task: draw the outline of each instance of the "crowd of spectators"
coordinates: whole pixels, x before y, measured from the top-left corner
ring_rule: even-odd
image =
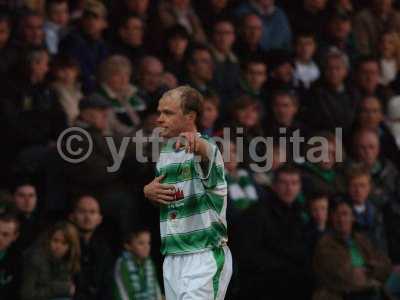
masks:
[[[1,140],[0,171],[0,299],[33,300],[162,299],[162,287],[158,208],[149,203],[143,195],[143,186],[155,177],[153,162],[140,162],[135,142],[125,143],[125,137],[132,137],[140,131],[148,137],[157,126],[157,103],[164,91],[186,84],[198,89],[205,98],[199,131],[208,136],[221,136],[224,128],[229,128],[233,138],[242,137],[241,146],[233,142],[219,146],[231,154],[225,164],[228,198],[227,210],[229,241],[234,260],[234,270],[227,299],[286,299],[357,300],[400,299],[400,0],[180,0],[0,0],[0,136]],[[71,126],[81,128],[90,134],[92,144],[80,143],[78,147],[94,147],[91,156],[77,164],[66,161],[59,154],[58,136]],[[295,131],[305,140],[299,150],[303,155],[314,146],[327,155],[323,161],[301,160],[289,141]],[[273,145],[256,147],[257,161],[248,151],[254,137],[272,137]],[[108,170],[115,162],[115,148],[124,150],[123,160],[116,170]],[[271,164],[269,171],[255,172],[251,165]],[[327,143],[315,142],[315,137],[322,137]],[[150,149],[144,148],[145,155],[151,158]],[[105,137],[113,138],[113,148]]]

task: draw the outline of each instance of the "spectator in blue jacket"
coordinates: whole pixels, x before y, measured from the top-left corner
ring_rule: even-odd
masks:
[[[248,2],[244,3],[237,8],[236,13],[238,17],[251,13],[255,13],[262,19],[263,27],[263,33],[261,43],[261,47],[263,50],[267,50],[279,48],[288,49],[290,48],[292,35],[287,17],[284,11],[275,5],[275,0],[249,0]]]

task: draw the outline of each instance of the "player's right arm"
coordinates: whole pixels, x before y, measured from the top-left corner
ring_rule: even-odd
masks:
[[[144,194],[146,198],[155,203],[160,204],[168,205],[170,201],[174,201],[174,199],[175,189],[173,185],[166,184],[162,184],[161,181],[164,177],[164,175],[162,175],[157,177],[152,181],[144,187]]]

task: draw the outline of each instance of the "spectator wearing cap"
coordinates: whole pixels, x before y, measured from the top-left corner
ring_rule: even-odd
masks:
[[[336,48],[345,53],[349,59],[351,63],[355,62],[358,56],[358,52],[356,46],[354,35],[352,31],[352,24],[350,16],[346,14],[336,12],[329,15],[326,23],[326,27],[325,34],[321,37],[321,41],[318,48],[318,59],[322,62],[324,58],[327,54],[332,48]]]
[[[141,116],[147,107],[145,102],[138,95],[138,89],[129,82],[132,75],[132,67],[127,57],[119,55],[112,55],[102,62],[99,68],[100,78],[99,76],[100,87],[96,92],[109,102],[112,106],[112,114],[110,114],[110,130],[112,134],[123,135],[132,134],[135,129],[141,124]]]
[[[103,32],[107,26],[107,11],[104,5],[98,1],[94,0],[86,3],[79,27],[77,30],[72,32],[63,39],[60,45],[63,54],[66,54],[76,59],[80,64],[83,89],[84,93],[88,94],[94,91],[96,83],[95,73],[100,62],[107,56],[109,51],[107,46],[103,40]]]
[[[212,44],[211,49],[213,55],[215,68],[214,71],[213,85],[218,92],[223,102],[229,101],[234,95],[234,89],[238,86],[240,78],[240,68],[238,59],[232,49],[236,37],[235,34],[235,29],[233,23],[227,19],[221,19],[216,21],[213,26],[211,44]]]
[[[357,14],[354,19],[354,31],[356,39],[358,51],[363,55],[377,55],[378,53],[379,41],[382,34],[385,30],[391,30],[400,33],[400,13],[393,8],[393,0],[372,0],[370,6]]]
[[[250,57],[255,56],[263,57],[266,53],[261,46],[261,41],[263,32],[262,21],[260,17],[257,14],[251,13],[250,14],[246,14],[241,17],[238,30],[238,38],[235,43],[234,50],[240,61],[244,61]]]
[[[386,123],[389,129],[394,137],[396,141],[397,146],[400,148],[400,98],[399,96],[395,96],[389,100],[387,107],[387,116]]]
[[[145,24],[141,18],[137,15],[129,14],[121,17],[116,27],[115,36],[111,44],[111,53],[125,56],[129,59],[131,64],[134,65],[138,63],[146,54],[146,50],[144,45],[145,29]]]
[[[125,183],[124,174],[124,161],[115,172],[111,172],[107,169],[115,163],[112,151],[107,142],[105,136],[111,137],[118,150],[121,144],[122,137],[117,135],[108,133],[109,117],[111,109],[111,103],[99,95],[95,94],[83,99],[80,103],[80,115],[75,125],[85,130],[89,135],[92,142],[92,146],[90,146],[90,141],[86,139],[80,144],[82,149],[88,151],[89,147],[93,148],[91,154],[85,161],[78,164],[64,163],[64,167],[69,198],[73,199],[79,195],[88,194],[94,195],[99,199],[104,215],[116,229],[118,233],[122,233],[130,227],[134,218],[134,203],[128,187]],[[131,153],[131,148],[128,148],[123,158],[128,160]],[[62,147],[66,147],[63,143]]]
[[[165,67],[165,70],[171,73],[176,77],[179,82],[183,82],[185,74],[185,57],[190,41],[190,37],[185,28],[180,25],[176,25],[167,30],[165,34],[166,46],[161,53],[162,61]]]
[[[322,69],[322,77],[320,81],[315,84],[311,91],[311,95],[308,100],[310,100],[308,104],[308,121],[313,130],[326,130],[334,132],[336,128],[342,128],[344,135],[348,133],[354,121],[356,105],[353,94],[347,86],[346,81],[349,70],[349,65],[347,57],[344,53],[338,50],[331,50],[326,56]]]
[[[266,51],[272,49],[290,49],[292,36],[291,31],[287,17],[285,13],[282,9],[275,5],[275,0],[271,0],[267,1],[263,0],[249,0],[239,6],[235,12],[236,16],[240,17],[247,14],[256,14],[262,20],[262,35],[260,43],[262,50]]]

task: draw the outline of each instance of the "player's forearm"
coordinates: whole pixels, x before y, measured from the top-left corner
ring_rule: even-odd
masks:
[[[198,146],[196,147],[197,149],[196,154],[200,156],[201,157],[201,161],[206,161],[210,159],[209,154],[210,156],[209,150],[210,152],[209,145],[206,141],[201,138],[199,138],[197,142],[198,142]]]

